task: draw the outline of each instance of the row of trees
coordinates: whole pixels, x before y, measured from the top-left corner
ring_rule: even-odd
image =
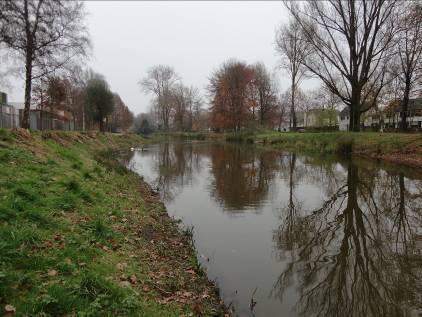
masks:
[[[224,63],[211,75],[209,84],[207,88],[210,105],[208,111],[202,109],[202,101],[198,89],[185,86],[173,68],[169,66],[160,65],[152,67],[144,78],[139,83],[144,92],[153,95],[151,113],[141,113],[135,120],[135,130],[140,133],[149,134],[157,129],[168,130],[189,131],[203,129],[210,127],[215,130],[239,130],[243,128],[281,128],[288,120],[291,127],[297,124],[296,111],[304,113],[314,109],[329,110],[320,113],[329,117],[321,118],[321,122],[330,122],[330,126],[336,124],[337,116],[336,110],[341,100],[323,86],[314,90],[304,91],[296,87],[293,94],[291,88],[280,94],[278,83],[274,75],[266,67],[263,63],[249,64],[232,59]],[[289,106],[293,96],[295,104],[294,108]]]
[[[306,113],[313,109],[325,110],[320,112],[320,125],[327,124],[333,127],[337,122],[337,109],[341,100],[324,86],[319,87],[314,90],[303,91],[300,87],[296,87],[297,80],[296,76],[293,85],[295,89],[288,89],[280,94],[279,83],[262,62],[251,65],[235,60],[229,60],[221,65],[211,76],[208,89],[211,101],[209,124],[212,128],[218,130],[226,129],[238,131],[242,128],[276,128],[281,129],[287,122],[293,130],[298,124],[297,112]],[[307,124],[306,117],[302,116],[300,119],[306,128]]]
[[[108,129],[113,130],[127,129],[132,123],[133,115],[118,95],[111,92],[109,86],[104,77],[91,71],[83,71],[81,67],[74,66],[83,63],[90,53],[91,45],[89,36],[85,22],[85,13],[83,1],[54,0],[5,0],[0,2],[0,47],[10,58],[10,64],[7,70],[2,69],[1,73],[11,73],[24,74],[25,84],[25,103],[22,121],[22,128],[29,128],[29,115],[31,104],[35,104],[39,110],[65,110],[71,112],[76,126],[81,129],[90,128],[97,126],[102,130]]]
[[[74,67],[71,72],[72,76],[62,70],[61,75],[45,76],[34,82],[32,98],[31,102],[37,109],[41,110],[41,117],[46,113],[54,113],[61,110],[71,113],[75,129],[80,130],[93,129],[98,128],[102,131],[114,131],[128,130],[131,126],[133,122],[133,114],[128,108],[118,94],[111,91],[105,77],[91,70],[84,71],[78,67]]]
[[[276,32],[276,48],[282,57],[282,65],[291,77],[291,98],[290,107],[293,114],[293,128],[296,128],[295,115],[295,94],[303,78],[312,77],[320,79],[328,90],[350,108],[350,130],[356,131],[360,129],[360,115],[375,106],[381,93],[389,94],[388,88],[390,83],[396,79],[399,81],[402,110],[402,130],[407,129],[406,118],[410,96],[420,89],[422,74],[421,64],[422,48],[422,6],[420,1],[397,1],[375,0],[353,1],[332,0],[326,1],[284,2],[291,15],[291,20]]]
[[[172,67],[164,65],[158,65],[150,68],[145,78],[140,81],[139,84],[144,92],[153,95],[152,106],[154,114],[158,122],[158,128],[166,130],[173,128],[182,131],[191,131],[197,129],[200,121],[203,102],[198,89],[192,86],[188,86],[184,85],[180,77]]]

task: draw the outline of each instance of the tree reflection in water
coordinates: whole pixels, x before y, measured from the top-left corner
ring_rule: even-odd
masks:
[[[233,274],[227,277],[226,272],[233,268],[233,272],[250,264],[239,261],[239,253],[251,260],[252,266],[262,270],[262,284],[259,289],[260,297],[268,287],[272,289],[271,298],[267,298],[268,309],[261,298],[257,307],[261,314],[270,316],[282,309],[290,312],[291,307],[289,302],[297,294],[294,315],[311,316],[397,316],[416,315],[422,308],[422,180],[409,179],[409,173],[403,173],[399,170],[381,168],[363,161],[336,162],[319,156],[302,156],[294,154],[260,150],[254,147],[231,144],[193,143],[165,143],[154,146],[153,151],[142,152],[142,157],[149,157],[140,168],[151,168],[155,183],[160,187],[161,195],[166,202],[173,200],[184,187],[188,190],[185,199],[197,198],[198,191],[206,191],[199,203],[205,207],[194,215],[198,228],[209,228],[209,222],[201,220],[225,221],[227,214],[248,213],[262,213],[259,218],[260,227],[256,227],[256,215],[242,217],[242,221],[225,226],[226,231],[212,227],[201,243],[209,249],[222,240],[233,242],[224,244],[237,247],[244,251],[228,257],[232,250],[219,245],[222,250],[221,266],[214,266],[218,276],[226,277],[231,288]],[[252,231],[255,245],[264,246],[259,253],[251,246],[251,240],[238,239],[239,232],[229,227],[235,224]],[[268,241],[267,230],[273,230],[277,215],[277,208],[281,208],[280,224],[273,236],[273,241]],[[261,256],[274,250],[279,258],[269,260]],[[241,285],[252,286],[245,280],[234,280]],[[276,275],[279,266],[284,265],[280,276]],[[249,297],[245,306],[240,308],[248,310]],[[181,202],[184,211],[185,202]]]
[[[258,211],[266,197],[272,180],[279,165],[277,159],[278,155],[277,152],[265,151],[260,151],[252,147],[244,147],[228,144],[215,145],[211,152],[211,172],[214,178],[211,190],[213,197],[223,206],[224,210],[230,210],[230,212],[243,212],[245,208],[250,208]]]
[[[199,153],[194,152],[192,143],[160,143],[154,162],[158,178],[154,183],[159,187],[162,199],[166,202],[171,202],[184,185],[192,184],[194,181],[194,171],[200,169],[200,162]]]
[[[228,144],[167,143],[158,144],[158,150],[151,153],[154,157],[153,161],[157,179],[152,182],[159,187],[162,199],[166,202],[172,201],[179,193],[184,185],[189,185],[195,182],[194,175],[198,175],[205,163],[210,162],[210,169],[212,177],[209,189],[213,198],[220,203],[224,210],[232,212],[241,212],[248,207],[258,210],[266,197],[271,183],[280,164],[277,160],[279,154],[271,151],[259,151],[253,147],[245,147]]]
[[[352,161],[347,164],[347,176],[342,185],[318,209],[306,214],[303,210],[299,211],[292,202],[293,193],[290,193],[290,200],[284,212],[284,220],[273,236],[281,257],[289,259],[290,263],[274,284],[273,294],[282,300],[286,289],[296,283],[300,298],[296,304],[297,313],[304,316],[396,316],[409,315],[421,309],[422,278],[421,245],[417,246],[418,232],[422,227],[422,201],[420,188],[407,189],[404,174],[390,175],[383,171],[360,168]],[[289,179],[290,191],[294,191],[294,183]],[[290,174],[294,173],[294,169],[290,169]]]

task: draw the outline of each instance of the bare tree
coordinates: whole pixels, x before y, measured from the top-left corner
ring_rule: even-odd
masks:
[[[176,129],[180,131],[183,130],[187,130],[191,131],[193,128],[193,119],[196,111],[200,110],[202,102],[198,89],[192,86],[188,87],[178,82],[172,90],[172,98],[174,113],[174,121]]]
[[[147,73],[147,76],[142,80],[139,83],[144,92],[148,93],[152,93],[156,96],[155,104],[157,112],[164,129],[167,130],[169,129],[170,118],[171,114],[172,106],[171,100],[172,96],[172,90],[178,81],[179,83],[180,78],[172,67],[164,65],[158,65],[150,68]]]
[[[270,74],[263,63],[258,63],[254,65],[255,76],[253,82],[253,87],[255,91],[254,95],[254,99],[256,99],[257,110],[259,115],[259,122],[262,127],[266,124],[269,124],[272,118],[276,111],[277,107],[277,90],[273,81]]]
[[[83,3],[78,1],[54,0],[2,0],[0,4],[0,42],[4,43],[6,47],[16,53],[24,66],[25,70],[25,106],[22,127],[29,128],[29,113],[31,101],[32,80],[42,77],[66,64],[72,59],[79,56],[86,56],[89,45],[89,40],[84,21]]]
[[[174,107],[174,120],[176,127],[176,129],[180,131],[184,129],[184,120],[186,116],[188,104],[188,88],[183,85],[182,83],[179,83],[175,85],[175,86],[172,90],[171,95],[172,93],[172,101],[174,104],[173,109]]]
[[[375,102],[378,95],[385,83],[385,74],[396,28],[393,19],[398,1],[376,0],[371,1],[367,0],[358,1],[350,0],[332,0],[328,1],[306,1],[305,4],[285,1],[286,6],[294,18],[309,47],[310,51],[302,62],[311,73],[319,79],[350,108],[350,130],[360,131],[360,115],[374,105],[366,103],[369,97]],[[371,97],[364,92],[371,92]]]
[[[406,131],[408,126],[407,123],[407,114],[410,95],[418,82],[422,77],[421,67],[422,47],[422,4],[419,2],[411,2],[403,4],[407,10],[405,15],[399,20],[399,26],[397,52],[399,63],[399,72],[398,76],[404,87],[401,114],[401,127],[402,131]]]
[[[188,128],[190,131],[193,130],[194,120],[200,113],[202,106],[202,100],[199,91],[196,87],[190,86],[191,87],[187,87],[186,93],[187,97],[187,104],[188,124]]]
[[[304,40],[299,23],[293,20],[287,25],[283,25],[276,33],[276,51],[281,55],[282,59],[281,64],[282,68],[286,70],[290,76],[291,80],[291,85],[290,124],[291,129],[295,130],[297,126],[296,110],[295,101],[297,88],[300,82],[304,77],[306,73],[306,69],[304,66],[304,61],[308,53],[308,46],[307,41]]]

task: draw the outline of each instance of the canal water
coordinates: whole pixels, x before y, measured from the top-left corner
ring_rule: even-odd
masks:
[[[260,149],[252,145],[224,144],[201,142],[176,142],[148,145],[134,152],[127,165],[141,175],[154,187],[158,187],[162,198],[171,216],[182,221],[184,227],[193,227],[195,244],[200,262],[206,270],[210,280],[215,280],[220,289],[223,300],[237,316],[422,316],[422,172],[355,158],[343,159],[332,157],[308,156],[296,153]]]

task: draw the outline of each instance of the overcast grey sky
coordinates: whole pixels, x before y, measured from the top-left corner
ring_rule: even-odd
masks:
[[[186,84],[196,86],[204,91],[210,75],[221,63],[230,58],[236,58],[249,63],[264,62],[269,69],[274,70],[278,60],[274,48],[274,34],[277,27],[289,18],[281,2],[275,1],[268,2],[260,1],[230,2],[216,1],[212,2],[198,1],[177,2],[171,1],[156,2],[138,1],[119,2],[107,1],[87,1],[86,5],[88,24],[93,45],[93,53],[89,64],[95,71],[104,74],[113,91],[117,92],[133,112],[138,113],[146,111],[149,106],[149,98],[142,93],[137,83],[145,75],[148,68],[159,63],[173,66]],[[23,101],[23,83],[17,83],[9,99],[13,101]],[[281,87],[284,91],[289,85],[286,77],[281,79]]]

